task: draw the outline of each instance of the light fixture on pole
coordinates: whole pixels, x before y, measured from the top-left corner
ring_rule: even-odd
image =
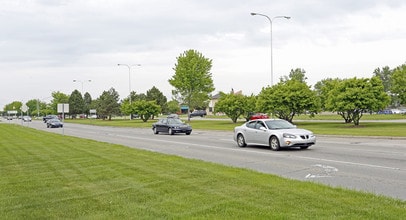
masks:
[[[77,82],[81,83],[81,90],[82,96],[84,96],[83,91],[83,84],[86,82],[91,82],[91,80],[84,80],[86,81],[76,80],[74,78],[73,82]]]
[[[133,65],[125,64],[118,64],[118,66],[126,66],[128,68],[129,74],[129,101],[130,105],[132,103],[131,92],[131,67],[136,66],[141,66],[141,64],[131,64]]]
[[[272,43],[273,45],[272,32],[272,28],[273,20],[275,19],[282,18],[289,19],[292,17],[286,16],[276,16],[271,19],[270,17],[264,14],[256,13],[249,13],[253,16],[254,16],[256,15],[265,17],[269,20],[270,24],[270,39],[271,57],[271,86],[273,86],[273,48]]]
[[[84,93],[83,85],[85,82],[89,82],[90,84],[91,80],[90,79],[88,80],[83,80],[85,81],[79,80],[74,79],[73,82],[77,83],[76,82],[82,83],[81,84],[81,94],[83,97],[83,101],[84,107],[86,107],[86,103],[84,98],[84,94],[83,91]],[[85,112],[83,112],[83,117],[85,117]],[[84,111],[86,110],[84,109],[83,109]]]

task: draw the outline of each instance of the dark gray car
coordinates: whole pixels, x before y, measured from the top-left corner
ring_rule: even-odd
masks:
[[[176,118],[164,118],[153,124],[152,123],[152,127],[154,134],[158,134],[159,132],[163,132],[168,133],[172,135],[176,133],[185,133],[186,135],[190,135],[192,131],[192,127],[190,125],[183,122],[180,119]]]

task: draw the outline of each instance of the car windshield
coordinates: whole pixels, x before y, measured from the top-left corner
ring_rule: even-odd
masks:
[[[271,129],[292,129],[296,127],[287,121],[283,120],[269,120],[265,122],[268,128]]]
[[[183,123],[180,119],[174,118],[168,118],[168,124],[182,124]]]

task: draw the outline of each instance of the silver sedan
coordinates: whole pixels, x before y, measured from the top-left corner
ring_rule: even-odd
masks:
[[[277,151],[281,148],[288,147],[299,147],[302,149],[306,149],[312,145],[316,144],[316,137],[311,131],[303,129],[299,129],[294,125],[285,120],[279,119],[258,119],[256,120],[249,121],[240,126],[235,127],[234,132],[234,139],[239,147],[244,147],[248,145],[262,145],[269,146],[273,150]]]

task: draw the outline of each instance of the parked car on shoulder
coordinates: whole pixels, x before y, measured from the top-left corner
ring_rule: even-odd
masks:
[[[47,123],[47,128],[60,128],[58,127],[62,128],[63,127],[63,123],[58,119],[55,118],[47,120],[46,125]]]
[[[287,121],[280,119],[255,119],[247,122],[240,126],[235,127],[233,137],[239,147],[244,147],[248,145],[258,145],[269,146],[272,150],[277,151],[283,148],[299,147],[302,149],[306,149],[316,143],[316,137],[311,131],[303,129],[299,129],[294,125]]]
[[[178,118],[175,118],[170,117],[161,119],[157,122],[152,124],[152,129],[154,134],[157,134],[161,132],[168,133],[172,135],[176,133],[185,133],[186,135],[190,135],[192,131],[192,127],[190,125],[183,122]]]
[[[207,112],[204,110],[194,110],[191,114],[190,112],[190,117],[203,117],[207,115]]]

